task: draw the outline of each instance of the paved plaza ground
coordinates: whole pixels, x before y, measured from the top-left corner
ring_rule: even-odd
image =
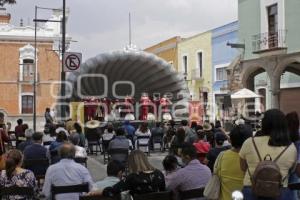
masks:
[[[90,155],[88,158],[88,168],[91,174],[94,181],[97,181],[103,179],[105,176],[106,178],[106,164],[104,164],[103,159],[103,154],[102,156],[99,152],[98,155]],[[162,153],[162,152],[155,151],[157,152],[151,152],[150,156],[148,156],[148,158],[151,164],[156,168],[161,170],[163,169],[162,165],[162,161],[164,158],[168,153],[166,152]]]

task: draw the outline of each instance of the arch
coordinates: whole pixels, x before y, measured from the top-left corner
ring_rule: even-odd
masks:
[[[298,63],[300,64],[300,55],[297,57],[295,57],[284,59],[278,63],[278,65],[275,70],[273,74],[276,75],[280,75],[285,71],[288,66],[294,63]],[[300,65],[299,65],[297,69],[299,70],[299,72],[296,74],[300,74]]]
[[[243,66],[243,70],[244,69],[241,74],[242,81],[243,87],[244,87],[248,88],[249,86],[249,81],[255,77],[257,75],[265,71],[269,75],[267,68],[268,67],[263,67],[263,65],[256,65],[254,66]]]

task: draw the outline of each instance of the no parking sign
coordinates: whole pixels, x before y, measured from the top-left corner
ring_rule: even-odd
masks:
[[[71,52],[66,52],[64,55],[63,63],[64,67],[64,72],[74,72],[79,70],[82,59],[82,55],[81,53]]]

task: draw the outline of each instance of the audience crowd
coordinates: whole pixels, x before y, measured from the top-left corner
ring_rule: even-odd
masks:
[[[216,180],[221,187],[217,194],[219,200],[230,200],[232,193],[237,190],[242,191],[245,200],[295,200],[299,199],[297,191],[290,190],[289,184],[300,182],[300,153],[299,118],[296,112],[289,113],[285,115],[280,110],[272,109],[265,112],[261,117],[260,123],[254,130],[243,120],[237,120],[229,132],[225,131],[220,120],[213,124],[206,120],[202,125],[184,120],[177,124],[171,120],[166,123],[157,123],[152,127],[145,121],[137,128],[127,120],[119,128],[110,123],[105,128],[97,130],[95,134],[99,134],[99,142],[91,141],[86,138],[86,133],[91,127],[83,129],[79,123],[69,120],[56,126],[48,108],[45,114],[46,123],[44,132],[35,132],[23,123],[23,119],[18,119],[14,131],[9,131],[2,113],[0,113],[0,182],[1,188],[14,186],[33,188],[36,196],[41,195],[48,199],[52,199],[52,186],[63,186],[87,183],[89,192],[83,195],[111,197],[121,196],[122,199],[127,199],[133,196],[142,194],[166,191],[172,191],[172,196],[174,200],[180,199],[181,192],[205,187],[204,196],[212,189],[208,186]],[[109,154],[109,161],[107,165],[107,177],[94,183],[86,165],[87,153],[93,153],[90,148],[101,143],[102,154]],[[155,168],[149,161],[146,153],[156,150],[158,144],[162,152],[169,150],[162,162],[162,169]],[[74,191],[74,193],[59,194],[55,195],[55,199],[79,199],[81,193]],[[26,199],[26,196],[12,195],[7,199]],[[36,161],[46,160],[46,165],[32,164]],[[79,162],[77,158],[82,158],[86,163]]]

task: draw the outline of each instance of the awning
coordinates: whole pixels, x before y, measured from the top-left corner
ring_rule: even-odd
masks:
[[[263,97],[250,90],[245,88],[242,89],[232,94],[231,97],[233,99],[240,99],[255,98],[259,98]]]

